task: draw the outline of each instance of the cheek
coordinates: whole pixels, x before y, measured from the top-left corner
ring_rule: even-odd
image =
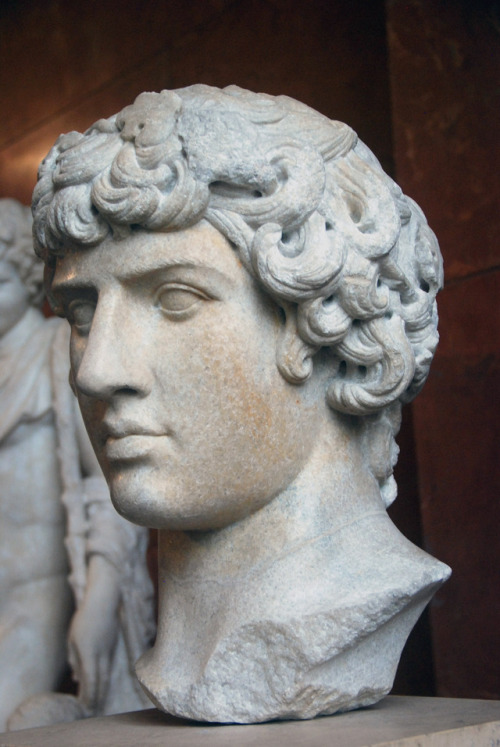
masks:
[[[276,367],[274,375],[257,380],[244,372],[241,379],[242,387],[231,392],[227,400],[228,416],[232,422],[235,442],[243,442],[245,458],[239,469],[249,472],[254,480],[269,480],[269,474],[273,475],[280,483],[295,475],[303,462],[311,442],[310,434],[315,420],[313,409],[304,404],[297,390],[281,378]]]
[[[222,434],[215,459],[211,462],[216,465],[215,479],[219,485],[222,474],[224,494],[244,500],[245,510],[250,512],[266,504],[293,481],[305,465],[313,439],[315,417],[312,411],[304,405],[276,370],[276,376],[256,377],[249,372],[237,370],[234,381],[237,385],[228,389],[222,409],[218,415],[219,423],[218,432]]]
[[[171,379],[183,384],[177,387],[176,407],[182,403],[183,425],[178,432],[184,448],[188,450],[186,464],[204,477],[205,489],[219,491],[222,485],[226,494],[241,494],[268,499],[296,476],[306,457],[312,438],[308,438],[314,419],[313,409],[302,402],[300,389],[291,385],[282,378],[276,366],[274,333],[269,340],[256,345],[256,330],[228,339],[227,329],[224,339],[208,339],[208,345],[196,346],[189,356],[191,363],[189,370],[178,371]]]
[[[220,439],[228,428],[256,436],[268,430],[273,421],[272,400],[276,399],[277,390],[284,390],[283,382],[276,366],[274,330],[269,330],[269,337],[261,334],[259,340],[256,330],[249,325],[233,323],[226,318],[224,322],[196,329],[195,334],[187,334],[171,353],[160,378],[166,382],[174,401],[182,402],[184,411],[194,417],[193,424],[197,429],[210,430]]]

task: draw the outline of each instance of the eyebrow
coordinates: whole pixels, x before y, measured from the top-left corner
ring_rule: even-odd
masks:
[[[152,267],[145,264],[139,264],[129,271],[125,270],[116,277],[117,281],[127,286],[140,285],[147,285],[152,279],[162,275],[166,276],[177,270],[186,271],[201,272],[208,276],[208,280],[212,279],[221,281],[225,284],[234,287],[235,280],[222,271],[201,260],[194,261],[178,258],[180,259],[171,259],[162,264]],[[99,290],[93,280],[74,273],[74,275],[58,280],[54,277],[51,288],[51,293],[57,300],[75,292],[86,296],[90,296]]]
[[[234,284],[234,280],[224,272],[201,260],[194,261],[178,258],[169,260],[163,264],[156,265],[152,268],[146,264],[137,266],[129,272],[125,269],[118,279],[125,284],[132,284],[138,280],[145,283],[160,274],[167,274],[175,270],[192,271],[196,272],[200,271],[220,280]]]

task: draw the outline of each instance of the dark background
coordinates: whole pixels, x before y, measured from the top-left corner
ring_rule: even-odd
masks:
[[[498,127],[500,76],[500,6],[495,0],[196,0],[2,0],[0,7],[0,194],[29,203],[39,163],[60,132],[85,129],[96,119],[116,113],[142,91],[179,87],[199,82],[222,86],[233,83],[259,91],[294,96],[333,118],[348,122],[374,151],[386,169],[423,208],[440,242],[445,261],[446,287],[440,295],[441,343],[425,390],[406,412],[400,440],[402,453],[398,467],[399,497],[391,513],[404,534],[453,567],[453,577],[440,591],[409,641],[397,678],[396,693],[500,699],[500,521],[498,479],[500,252],[498,248],[500,155]]]

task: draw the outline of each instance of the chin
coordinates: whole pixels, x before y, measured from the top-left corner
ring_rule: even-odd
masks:
[[[185,491],[173,489],[165,491],[165,485],[159,486],[154,480],[148,479],[147,475],[134,473],[129,479],[125,474],[121,473],[109,481],[111,498],[113,504],[117,512],[126,519],[136,524],[155,529],[182,530],[186,531],[205,528],[212,528],[210,518],[206,516],[201,516],[202,512],[187,505],[185,498]]]
[[[209,531],[221,529],[239,521],[251,513],[246,502],[239,502],[236,498],[221,505],[210,505],[210,497],[201,495],[193,497],[193,490],[185,486],[177,486],[169,481],[169,489],[165,490],[165,481],[160,487],[155,480],[148,480],[147,476],[135,474],[129,478],[122,473],[109,481],[112,502],[118,513],[126,519],[138,525],[161,530],[182,531]]]
[[[157,528],[157,521],[159,513],[158,494],[148,488],[148,481],[140,478],[136,473],[131,475],[121,471],[108,478],[111,500],[116,511],[124,518],[133,523],[146,527]]]

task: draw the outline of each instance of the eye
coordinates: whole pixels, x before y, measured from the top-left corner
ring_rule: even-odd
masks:
[[[83,300],[74,300],[69,305],[67,313],[67,317],[72,327],[75,327],[79,332],[84,333],[89,331],[91,326],[95,310],[95,305],[89,301]]]
[[[198,289],[191,286],[171,282],[163,285],[159,290],[157,295],[156,304],[161,310],[171,317],[180,319],[187,318],[196,312],[197,308],[202,301],[211,300],[210,297]]]

